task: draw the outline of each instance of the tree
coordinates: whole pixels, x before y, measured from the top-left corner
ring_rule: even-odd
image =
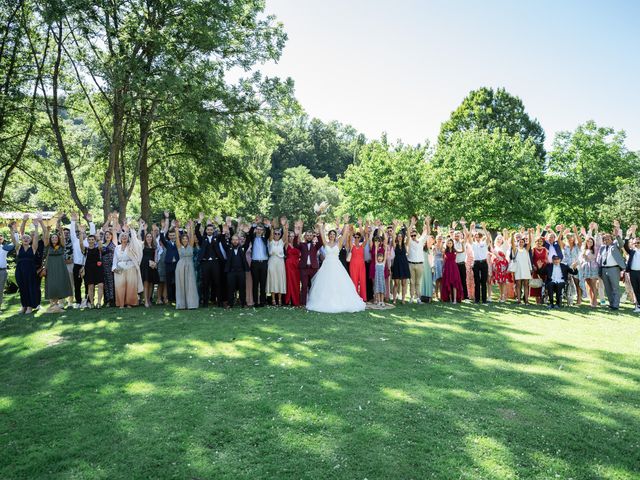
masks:
[[[440,144],[446,144],[450,142],[452,137],[456,132],[474,129],[493,131],[501,129],[512,135],[517,135],[523,142],[530,138],[534,144],[536,149],[536,155],[542,163],[545,157],[545,151],[544,147],[545,135],[543,130],[538,121],[529,117],[525,110],[524,105],[521,99],[508,93],[504,88],[493,89],[491,88],[483,87],[469,93],[462,103],[451,115],[450,119],[442,124],[438,140]]]
[[[277,187],[275,202],[276,208],[274,213],[286,216],[291,219],[301,219],[308,225],[313,225],[317,216],[314,212],[314,204],[324,201],[328,202],[331,207],[328,213],[329,218],[338,209],[341,202],[341,193],[336,184],[328,176],[317,178],[312,175],[307,167],[299,166],[286,169],[283,173],[282,178]]]
[[[333,180],[337,179],[355,159],[358,151],[366,142],[366,138],[352,127],[335,121],[325,123],[316,118],[311,119],[305,114],[294,117],[281,125],[277,130],[282,140],[272,155],[272,175],[276,181],[280,179],[287,168],[299,166],[306,166],[314,177],[328,176]]]
[[[624,184],[611,196],[605,199],[603,204],[600,206],[598,220],[602,225],[613,225],[614,220],[619,220],[625,229],[632,224],[640,224],[640,178],[636,177],[632,182]]]
[[[544,205],[542,200],[543,168],[538,159],[535,146],[531,139],[524,140],[503,130],[490,131],[473,129],[452,134],[447,143],[439,145],[431,165],[429,187],[432,215],[445,223],[465,217],[470,220],[484,221],[492,228],[534,223],[541,220]]]
[[[25,158],[28,157],[33,146],[33,132],[38,128],[37,93],[40,71],[31,61],[26,34],[34,29],[33,17],[31,9],[25,0],[18,0],[14,2],[3,2],[0,6],[0,178],[0,206],[7,202],[5,196],[10,179],[16,170],[20,170]],[[43,53],[43,58],[46,58],[46,49]]]
[[[389,221],[395,218],[405,219],[414,214],[430,213],[427,175],[428,169],[427,162],[431,154],[430,146],[414,147],[401,144],[389,145],[384,137],[381,141],[374,141],[366,145],[359,151],[356,163],[349,166],[339,184],[345,199],[343,210],[355,216],[373,215],[385,221]]]
[[[116,205],[123,219],[134,191],[139,191],[142,215],[150,216],[154,170],[167,165],[166,156],[195,163],[197,178],[215,173],[220,185],[244,174],[223,152],[229,138],[242,139],[256,122],[265,124],[281,110],[292,105],[293,82],[264,77],[256,71],[232,84],[225,75],[232,69],[251,71],[258,64],[279,58],[286,39],[282,26],[271,16],[263,16],[264,3],[256,0],[242,0],[221,3],[217,0],[152,2],[146,0],[62,2],[51,0],[40,3],[41,30],[51,37],[52,61],[45,64],[46,74],[40,84],[57,149],[65,169],[70,194],[79,209],[86,212],[85,202],[77,192],[76,163],[64,111],[72,111],[77,115],[100,136],[104,160],[94,167],[103,179],[102,206],[104,216]],[[174,181],[174,177],[164,173],[165,187],[177,194],[189,194],[194,184]],[[38,61],[42,55],[31,43],[34,61]],[[114,192],[118,202],[111,202]]]
[[[640,161],[637,154],[628,150],[624,144],[626,136],[624,131],[615,132],[612,128],[598,127],[593,120],[578,126],[574,132],[561,132],[557,134],[547,164],[547,202],[549,206],[549,216],[552,220],[567,223],[586,224],[597,219],[603,205],[608,204],[613,195],[623,186],[630,183],[637,178],[640,170]]]

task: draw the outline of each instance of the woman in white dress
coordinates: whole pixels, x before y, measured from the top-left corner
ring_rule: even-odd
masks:
[[[521,234],[516,243],[515,232],[511,234],[511,253],[510,257],[514,264],[515,270],[512,268],[514,275],[517,304],[521,304],[522,288],[524,288],[524,303],[528,305],[529,295],[529,281],[532,277],[532,267],[530,255],[531,242],[526,242]],[[530,239],[533,237],[530,234]]]
[[[306,304],[306,308],[311,311],[327,313],[348,313],[364,311],[366,304],[357,293],[354,284],[339,259],[339,253],[350,226],[346,226],[342,236],[338,237],[336,231],[332,229],[326,236],[323,223],[321,225],[320,232],[324,244],[326,256],[320,268],[312,280],[312,284]]]
[[[286,281],[285,252],[287,247],[288,237],[288,228],[287,219],[283,217],[279,220],[283,228],[279,229],[275,228],[271,229],[269,244],[269,253],[266,292],[271,294],[272,302],[272,306],[283,305],[282,299],[286,292]],[[273,226],[277,226],[277,220],[274,219]]]

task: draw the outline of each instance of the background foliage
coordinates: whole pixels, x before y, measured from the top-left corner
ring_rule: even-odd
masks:
[[[143,1],[20,0],[0,3],[0,210],[76,210],[102,216],[115,209],[125,216],[157,220],[165,208],[181,216],[228,214],[242,216],[283,214],[313,222],[313,204],[325,200],[332,204],[328,215],[377,216],[385,220],[428,214],[446,223],[464,216],[488,222],[493,228],[545,221],[585,224],[594,219],[606,226],[618,217],[626,223],[638,222],[639,154],[626,148],[624,132],[588,121],[571,131],[557,133],[549,153],[544,149],[545,133],[540,123],[527,112],[521,99],[502,88],[481,87],[470,92],[442,125],[437,144],[409,145],[388,142],[386,136],[370,140],[350,125],[309,117],[295,99],[293,79],[268,78],[260,73],[261,64],[279,60],[288,38],[281,22],[267,14],[262,0]]]

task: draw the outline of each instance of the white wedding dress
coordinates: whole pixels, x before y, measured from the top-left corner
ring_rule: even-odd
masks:
[[[352,280],[339,259],[339,249],[337,245],[331,246],[325,245],[325,258],[320,268],[313,278],[306,305],[307,310],[326,313],[348,313],[364,311],[366,304],[357,293]]]

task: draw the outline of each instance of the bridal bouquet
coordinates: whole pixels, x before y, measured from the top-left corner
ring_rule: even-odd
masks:
[[[316,203],[314,205],[314,211],[318,217],[319,219],[324,217],[330,207],[330,204],[326,201],[322,201],[320,204]]]

